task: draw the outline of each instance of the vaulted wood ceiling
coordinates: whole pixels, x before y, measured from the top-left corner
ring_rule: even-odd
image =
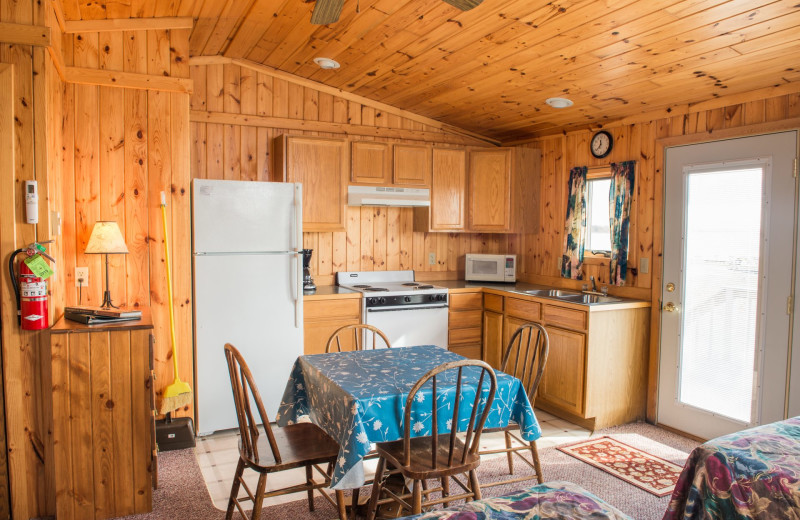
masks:
[[[196,20],[190,43],[192,56],[219,54],[258,62],[505,141],[580,128],[708,99],[800,82],[800,0],[486,0],[474,10],[463,12],[440,0],[346,0],[340,21],[323,27],[309,24],[313,3],[290,0],[63,0],[66,17],[71,20],[126,17],[191,16]],[[546,97],[565,96],[575,101],[574,107],[558,110],[544,104]],[[311,61],[318,56],[333,58],[343,65],[339,70],[323,71]]]

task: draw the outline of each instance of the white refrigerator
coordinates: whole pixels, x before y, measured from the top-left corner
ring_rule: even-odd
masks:
[[[301,184],[194,179],[192,193],[193,267],[197,431],[200,435],[237,427],[237,418],[223,346],[229,342],[240,351],[251,369],[270,420],[274,419],[293,364],[303,350],[302,277],[302,199]]]

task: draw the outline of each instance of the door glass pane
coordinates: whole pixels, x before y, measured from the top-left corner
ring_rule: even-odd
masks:
[[[687,211],[682,340],[679,373],[679,399],[683,403],[746,422],[750,422],[751,414],[757,324],[762,208],[762,168],[690,173],[687,180]]]

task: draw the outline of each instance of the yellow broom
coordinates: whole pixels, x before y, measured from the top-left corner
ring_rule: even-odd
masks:
[[[176,345],[171,272],[169,256],[168,231],[166,216],[166,197],[163,191],[161,193],[161,209],[164,232],[165,258],[167,278],[168,296],[170,319],[170,326],[174,379],[172,384],[168,385],[165,391],[161,402],[160,413],[167,414],[192,403],[192,391],[189,384],[180,380],[179,375],[178,358],[176,350]]]

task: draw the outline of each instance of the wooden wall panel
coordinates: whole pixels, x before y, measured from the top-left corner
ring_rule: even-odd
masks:
[[[70,84],[68,91],[75,93],[64,97],[64,120],[74,132],[74,147],[66,146],[64,199],[73,202],[65,204],[63,240],[71,254],[65,256],[65,270],[72,274],[76,266],[90,266],[89,286],[77,291],[71,278],[64,291],[63,303],[97,305],[102,299],[104,274],[101,258],[82,254],[94,223],[99,219],[115,220],[123,231],[129,251],[128,255],[109,255],[109,287],[115,304],[129,307],[150,306],[156,339],[155,361],[157,401],[166,385],[173,380],[168,303],[160,197],[162,191],[167,194],[167,220],[172,264],[173,300],[181,378],[193,385],[190,196],[192,136],[189,121],[189,95],[185,94]],[[188,29],[74,34],[65,40],[65,60],[77,66],[188,78]],[[187,406],[179,415],[192,415],[192,406]]]
[[[605,127],[614,136],[614,147],[608,158],[594,159],[589,150],[589,141],[594,131],[579,131],[543,138],[524,146],[540,149],[544,152],[540,185],[542,204],[537,209],[541,225],[537,232],[523,235],[521,245],[524,255],[521,263],[523,279],[533,282],[580,289],[582,281],[560,279],[560,260],[563,249],[564,226],[569,170],[576,166],[600,166],[627,160],[637,160],[636,183],[633,202],[629,242],[628,277],[625,287],[611,287],[609,293],[650,300],[653,291],[661,291],[653,285],[654,251],[654,228],[662,226],[662,217],[654,213],[656,190],[656,176],[655,151],[657,138],[715,131],[796,117],[798,93],[760,100],[646,122]],[[609,276],[607,259],[586,259],[584,270],[584,280],[594,275],[600,285],[608,283]],[[649,265],[648,273],[637,272],[642,258],[646,258]]]
[[[59,134],[61,84],[46,48],[0,44],[0,157],[0,248],[6,261],[11,252],[36,240],[43,241],[55,238],[51,228],[51,213],[61,211],[61,198],[58,193],[61,165],[58,149],[62,138]],[[42,347],[44,332],[22,332],[17,324],[16,306],[8,274],[0,277],[0,313],[2,317],[2,365],[4,388],[0,395],[0,452],[0,518],[30,518],[54,514],[54,502],[44,491],[53,481],[52,467],[46,466],[53,448],[50,434],[49,407],[44,389],[49,386],[49,375],[41,368],[50,361],[48,351]],[[50,26],[53,39],[62,36],[52,16],[50,2],[19,1],[4,2],[0,14],[0,22]],[[56,259],[56,274],[47,281],[52,296],[49,316],[52,321],[60,310],[59,299],[63,293],[63,249],[59,242],[47,246]],[[37,180],[39,184],[39,224],[26,224],[24,218],[24,194],[21,188],[25,180]]]
[[[304,247],[313,248],[311,270],[317,284],[332,284],[336,272],[347,270],[379,270],[416,269],[420,279],[456,277],[464,269],[463,255],[468,252],[505,252],[510,245],[505,237],[491,238],[487,235],[473,235],[438,233],[418,233],[413,231],[413,210],[409,208],[366,208],[347,208],[346,231],[334,233],[304,233]],[[417,122],[381,112],[354,102],[230,64],[190,66],[195,85],[191,100],[191,110],[284,117],[314,121],[323,121],[432,132],[438,132]],[[272,139],[288,131],[278,128],[259,128],[191,122],[192,177],[250,180],[266,180],[270,176]],[[331,133],[292,130],[291,133],[337,137]],[[413,142],[399,139],[375,138],[377,142]],[[432,252],[436,255],[435,265],[429,265],[427,255]]]

